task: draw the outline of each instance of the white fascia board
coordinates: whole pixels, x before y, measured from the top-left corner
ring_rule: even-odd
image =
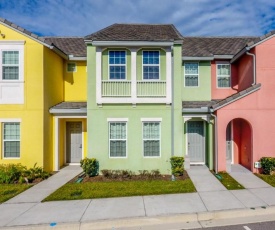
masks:
[[[87,114],[87,109],[85,108],[81,109],[51,109],[48,111],[52,114]]]
[[[182,60],[187,61],[207,61],[210,60],[208,61],[214,60],[214,57],[194,57],[184,56],[183,55]]]
[[[235,55],[214,55],[214,59],[232,59],[234,56]]]
[[[208,107],[202,107],[200,108],[183,108],[182,111],[184,113],[205,113],[210,111]]]
[[[92,44],[94,46],[113,46],[111,47],[120,46],[132,46],[130,47],[139,46],[137,47],[144,46],[149,46],[154,47],[154,46],[158,47],[163,46],[171,46],[175,43],[173,42],[159,42],[151,41],[153,42],[147,41],[84,41],[88,44]]]
[[[69,55],[68,60],[73,61],[86,61],[87,59],[87,57],[74,57],[73,55]]]

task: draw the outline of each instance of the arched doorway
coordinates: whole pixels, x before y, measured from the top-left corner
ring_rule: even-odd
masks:
[[[236,118],[229,122],[226,129],[226,159],[231,161],[231,163],[240,164],[246,168],[250,170],[252,170],[252,132],[251,125],[244,119],[240,118]]]

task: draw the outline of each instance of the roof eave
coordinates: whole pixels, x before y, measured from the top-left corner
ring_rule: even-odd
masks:
[[[91,44],[94,46],[131,46],[166,46],[166,47],[174,45],[174,41],[97,41],[89,40],[85,40],[83,41],[87,44]]]
[[[74,114],[87,115],[87,108],[73,109],[58,109],[52,108],[48,111],[52,114],[66,114],[66,115],[70,114]]]
[[[194,57],[188,56],[184,56],[183,55],[182,60],[187,61],[201,61],[199,60],[206,61],[210,61],[214,60],[214,59],[213,55],[212,57],[208,56],[210,57],[200,57],[198,56]]]
[[[209,107],[201,107],[199,108],[183,108],[182,111],[184,113],[208,113],[210,112]]]
[[[68,60],[73,61],[86,61],[87,59],[87,57],[85,56],[80,57],[82,56],[79,57],[76,57],[73,55],[68,55]]]
[[[230,63],[234,63],[236,61],[241,57],[249,50],[250,50],[250,48],[246,46],[247,47],[245,47],[235,55],[234,56],[231,60]]]

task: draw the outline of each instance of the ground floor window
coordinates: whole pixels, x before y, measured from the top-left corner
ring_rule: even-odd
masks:
[[[112,157],[126,157],[127,141],[127,123],[125,122],[110,122],[109,125],[109,156]]]
[[[19,158],[20,156],[20,123],[18,122],[4,122],[2,128],[3,126],[3,147],[4,157],[7,158]]]
[[[143,122],[143,151],[144,157],[156,157],[160,156],[160,122]]]

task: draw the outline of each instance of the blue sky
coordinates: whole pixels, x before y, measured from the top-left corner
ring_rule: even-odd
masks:
[[[181,33],[186,36],[256,36],[265,34],[270,31],[275,29],[275,0],[0,0],[0,17],[4,18],[18,25],[39,35],[52,36],[82,36],[90,34],[114,23],[133,23],[174,24]]]

